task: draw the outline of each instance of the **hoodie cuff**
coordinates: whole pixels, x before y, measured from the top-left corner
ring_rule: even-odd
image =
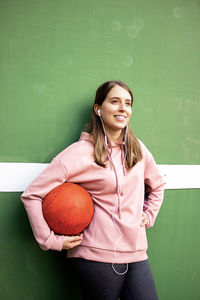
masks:
[[[46,251],[49,250],[62,251],[64,239],[64,236],[56,235],[52,230],[51,233],[49,237],[46,241],[40,241],[38,238],[37,240],[41,249]]]

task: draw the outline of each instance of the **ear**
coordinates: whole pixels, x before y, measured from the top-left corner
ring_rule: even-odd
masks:
[[[98,109],[101,107],[97,104],[94,104],[94,111],[97,116],[98,116]]]

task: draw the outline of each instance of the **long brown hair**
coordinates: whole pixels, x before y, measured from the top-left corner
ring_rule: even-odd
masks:
[[[95,162],[102,167],[106,167],[105,163],[107,159],[105,144],[104,137],[104,133],[101,122],[100,118],[96,114],[94,110],[94,105],[93,109],[91,123],[87,127],[86,131],[92,135],[94,143],[94,150]],[[127,154],[125,164],[127,169],[131,169],[136,163],[142,159],[142,151],[139,143],[134,133],[130,129],[128,123],[126,142],[127,150]],[[111,80],[113,81],[108,81],[99,86],[96,93],[94,104],[101,106],[110,90],[117,85],[121,86],[123,88],[128,91],[131,96],[132,103],[133,105],[133,95],[129,87],[124,83],[120,81],[116,80]],[[108,144],[111,149],[111,143],[108,136]],[[123,129],[123,137],[125,134],[125,129]]]

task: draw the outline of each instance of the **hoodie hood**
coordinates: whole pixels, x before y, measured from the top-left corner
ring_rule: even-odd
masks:
[[[90,134],[86,132],[82,132],[80,137],[79,140],[80,142],[82,140],[87,141],[93,143],[93,138]]]
[[[93,144],[93,137],[87,132],[82,132],[80,138],[79,137],[80,142],[82,140],[87,141]],[[112,148],[117,147],[119,147],[124,146],[125,142],[121,141],[122,142],[112,142],[111,140],[111,146]]]

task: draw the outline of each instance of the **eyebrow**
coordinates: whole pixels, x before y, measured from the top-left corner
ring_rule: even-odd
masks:
[[[120,100],[122,98],[115,96],[117,97],[113,96],[115,97],[111,97],[107,99],[119,99]],[[125,101],[129,101],[132,102],[132,99],[125,99]]]

